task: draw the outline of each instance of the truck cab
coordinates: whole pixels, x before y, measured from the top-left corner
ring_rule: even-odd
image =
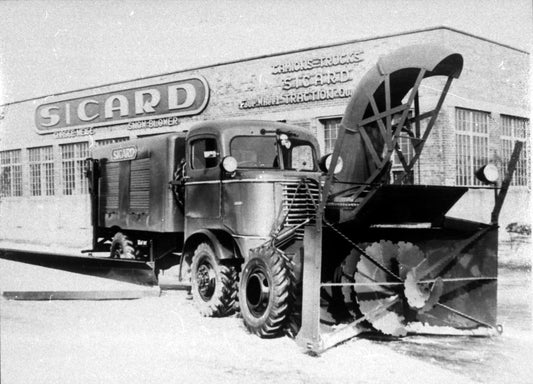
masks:
[[[277,244],[296,258],[302,256],[303,225],[314,219],[315,208],[319,200],[318,182],[320,175],[318,164],[319,153],[317,139],[306,129],[281,123],[280,122],[244,121],[212,121],[196,125],[186,136],[186,158],[182,165],[183,179],[179,181],[184,203],[185,226],[183,255],[181,264],[182,276],[186,280],[190,278],[193,297],[200,305],[200,311],[208,316],[226,314],[232,304],[214,305],[219,309],[212,311],[212,305],[204,305],[219,295],[216,287],[225,287],[225,291],[236,292],[237,288],[231,288],[223,283],[224,278],[237,284],[237,274],[256,249],[283,236],[283,244]]]
[[[288,212],[288,198],[292,189],[296,188],[302,178],[317,180],[319,175],[318,166],[318,146],[316,140],[310,132],[302,128],[279,123],[259,121],[226,121],[224,122],[207,122],[194,127],[187,136],[184,189],[185,197],[185,237],[188,238],[196,232],[206,228],[228,231],[240,246],[243,255],[250,246],[245,244],[268,240],[280,215]],[[301,212],[301,219],[304,220],[305,212]]]

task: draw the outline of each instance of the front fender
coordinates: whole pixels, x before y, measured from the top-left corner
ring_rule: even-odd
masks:
[[[232,237],[228,232],[221,230],[205,229],[201,229],[190,235],[186,240],[183,248],[183,252],[180,265],[180,273],[179,271],[180,280],[183,280],[188,274],[187,272],[190,268],[194,252],[198,245],[204,242],[208,242],[212,247],[218,260],[231,260],[241,258],[241,253],[237,245]]]

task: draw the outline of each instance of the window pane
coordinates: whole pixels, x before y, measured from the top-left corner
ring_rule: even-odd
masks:
[[[119,137],[117,138],[112,138],[108,139],[96,140],[96,145],[99,146],[107,145],[121,142],[128,141],[129,139],[129,137]]]
[[[277,157],[276,136],[246,136],[244,137],[236,137],[231,141],[230,148],[231,154],[237,161],[239,168],[274,168]]]
[[[22,175],[21,154],[21,150],[12,150],[8,151],[4,151],[0,152],[0,196],[6,197],[13,196],[22,196]]]
[[[82,143],[60,145],[61,150],[62,166],[62,190],[64,195],[83,194],[88,193],[88,182],[85,176],[85,160],[88,156],[88,142]]]
[[[216,139],[202,139],[194,141],[191,145],[191,167],[194,169],[212,168],[217,166],[219,162],[219,154],[217,150]]]
[[[28,149],[30,185],[30,196],[53,195],[54,193],[54,177],[53,150],[51,146],[46,147],[32,148]]]
[[[481,183],[474,175],[476,170],[488,162],[488,137],[490,117],[490,113],[459,108],[456,109],[456,185],[480,185]]]
[[[341,118],[335,118],[333,119],[328,119],[322,121],[324,125],[325,149],[325,154],[333,152],[338,134],[339,127],[341,122]]]
[[[501,169],[502,175],[506,175],[507,173],[508,166],[516,140],[524,141],[521,154],[516,166],[515,172],[513,176],[512,185],[521,186],[530,186],[530,176],[529,172],[530,166],[529,137],[529,121],[530,120],[513,116],[501,115],[501,131],[500,152],[502,160]]]

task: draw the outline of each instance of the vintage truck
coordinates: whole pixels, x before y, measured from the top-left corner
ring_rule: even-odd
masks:
[[[238,273],[249,252],[268,242],[274,236],[283,235],[291,246],[284,247],[289,252],[301,251],[301,240],[303,236],[303,224],[314,220],[313,204],[319,201],[318,181],[320,176],[318,144],[311,132],[300,127],[273,122],[243,120],[239,121],[214,121],[197,124],[188,133],[173,133],[129,141],[96,149],[90,161],[94,227],[94,250],[110,249],[110,257],[152,260],[158,269],[180,263],[182,278],[191,280],[193,298],[202,314],[209,316],[220,316],[233,313],[236,308]],[[260,276],[255,270],[252,285]],[[285,233],[286,228],[291,228],[290,233]],[[258,296],[258,306],[263,304]]]

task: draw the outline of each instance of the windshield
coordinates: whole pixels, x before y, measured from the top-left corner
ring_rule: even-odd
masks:
[[[294,170],[309,171],[315,171],[315,163],[313,146],[308,142],[292,138],[288,138],[284,133],[278,136],[243,136],[235,137],[231,142],[230,147],[231,155],[237,160],[238,168],[268,168]]]

